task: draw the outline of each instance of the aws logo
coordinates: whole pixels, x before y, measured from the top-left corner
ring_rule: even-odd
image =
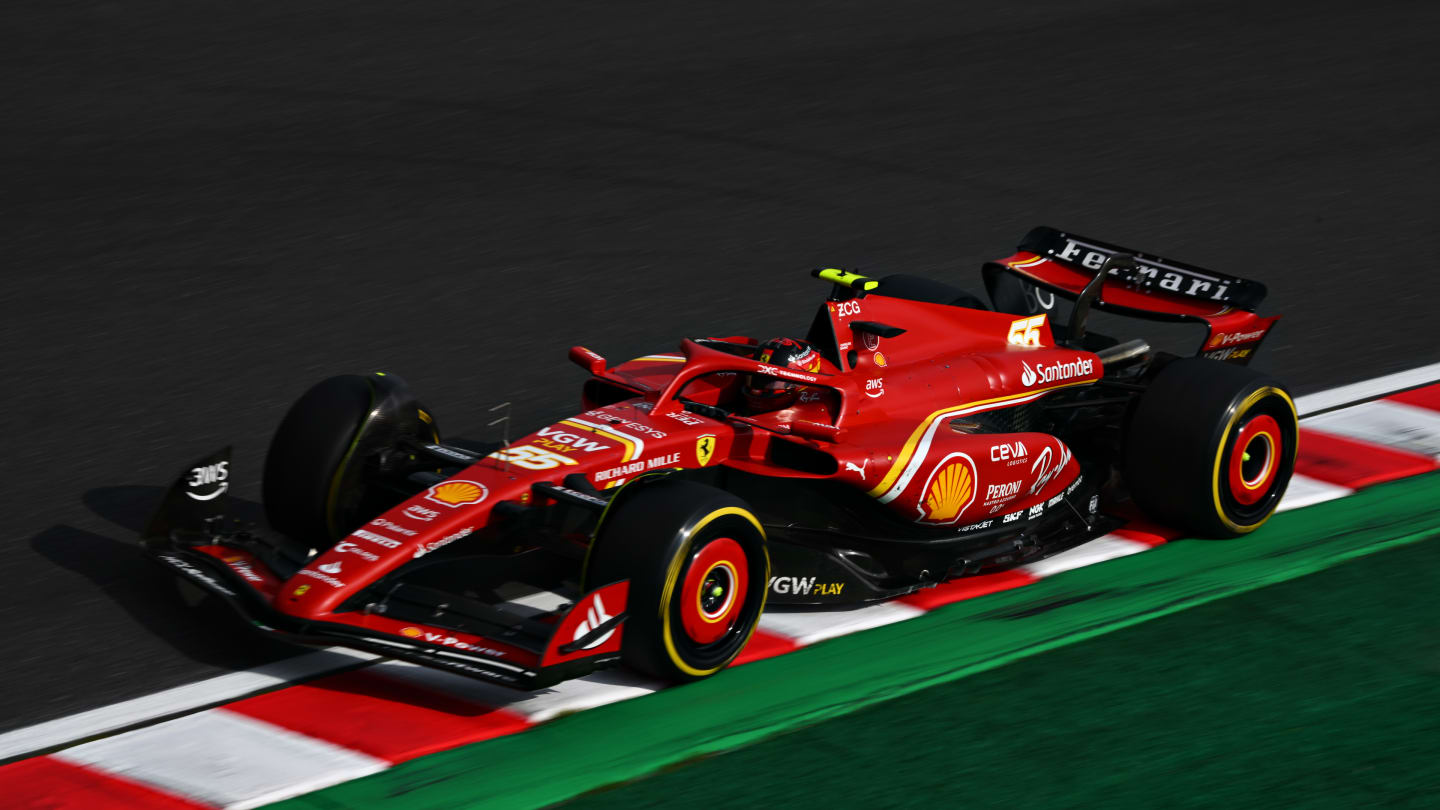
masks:
[[[968,454],[956,452],[947,456],[936,465],[924,487],[917,508],[919,515],[917,522],[938,525],[947,525],[956,523],[969,505],[976,499],[976,470],[974,462]]]

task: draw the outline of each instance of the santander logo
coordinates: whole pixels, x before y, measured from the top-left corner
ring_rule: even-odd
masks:
[[[1040,383],[1044,384],[1089,375],[1093,372],[1094,364],[1093,358],[1078,358],[1074,360],[1058,362],[1048,365],[1038,362],[1033,369],[1028,363],[1022,361],[1021,381],[1024,386],[1030,387]]]

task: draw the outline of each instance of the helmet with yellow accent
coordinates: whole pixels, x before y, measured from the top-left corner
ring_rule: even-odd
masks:
[[[749,410],[756,413],[774,411],[789,407],[799,398],[803,385],[792,381],[759,374],[750,374],[744,379],[742,392]],[[760,344],[755,358],[763,363],[799,372],[814,373],[821,369],[821,356],[814,348],[805,342],[789,338],[773,338]]]

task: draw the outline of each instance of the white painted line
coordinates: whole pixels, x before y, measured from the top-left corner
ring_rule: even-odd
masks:
[[[1440,459],[1440,412],[1392,401],[1383,400],[1369,402],[1304,420],[1304,425],[1331,433],[1360,439],[1374,443],[1398,448]]]
[[[1294,400],[1301,417],[1314,412],[1360,402],[1431,383],[1440,382],[1440,362],[1299,397]]]
[[[507,709],[525,715],[532,723],[541,723],[563,714],[581,711],[654,693],[667,685],[621,669],[604,670],[533,692],[514,689],[427,667],[396,661],[387,661],[377,665],[370,671],[440,692],[494,707]]]
[[[129,780],[149,784],[169,793],[237,810],[257,807],[382,771],[390,765],[385,761],[223,709],[214,709],[78,746],[52,756]]]
[[[1110,535],[1104,535],[1077,547],[1037,562],[1021,566],[1020,570],[1025,571],[1038,578],[1048,577],[1062,572],[1095,564],[1101,562],[1150,550],[1153,546],[1144,543]]]
[[[248,670],[215,677],[23,728],[0,735],[0,759],[6,759],[48,749],[170,715],[236,700],[258,692],[379,658],[371,654],[337,648],[329,648]]]
[[[801,646],[917,617],[927,611],[902,603],[880,603],[849,610],[817,611],[777,611],[763,613],[759,627],[765,631],[789,637]]]
[[[1341,498],[1352,494],[1353,490],[1342,486],[1322,481],[1299,474],[1294,474],[1276,511],[1281,512],[1313,505],[1326,501]]]

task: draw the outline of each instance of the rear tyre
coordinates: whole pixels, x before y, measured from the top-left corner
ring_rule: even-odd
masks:
[[[1292,399],[1278,381],[1247,368],[1199,358],[1185,358],[1166,364],[1141,396],[1127,425],[1122,470],[1136,504],[1154,519],[1200,537],[1233,537],[1252,532],[1274,513],[1293,475],[1298,435],[1297,415]]]
[[[731,663],[748,642],[763,611],[769,580],[769,561],[762,527],[743,501],[723,491],[690,481],[637,481],[632,492],[620,494],[599,527],[586,563],[584,589],[589,590],[623,579],[631,580],[621,654],[626,665],[639,672],[671,682],[695,681],[713,674]]]
[[[280,532],[316,547],[323,547],[356,528],[376,506],[378,494],[366,486],[364,475],[367,463],[391,450],[400,435],[411,435],[430,441],[436,434],[433,419],[422,410],[398,376],[377,374],[370,376],[345,375],[329,378],[312,387],[291,407],[274,434],[265,460],[262,494],[268,522]]]

